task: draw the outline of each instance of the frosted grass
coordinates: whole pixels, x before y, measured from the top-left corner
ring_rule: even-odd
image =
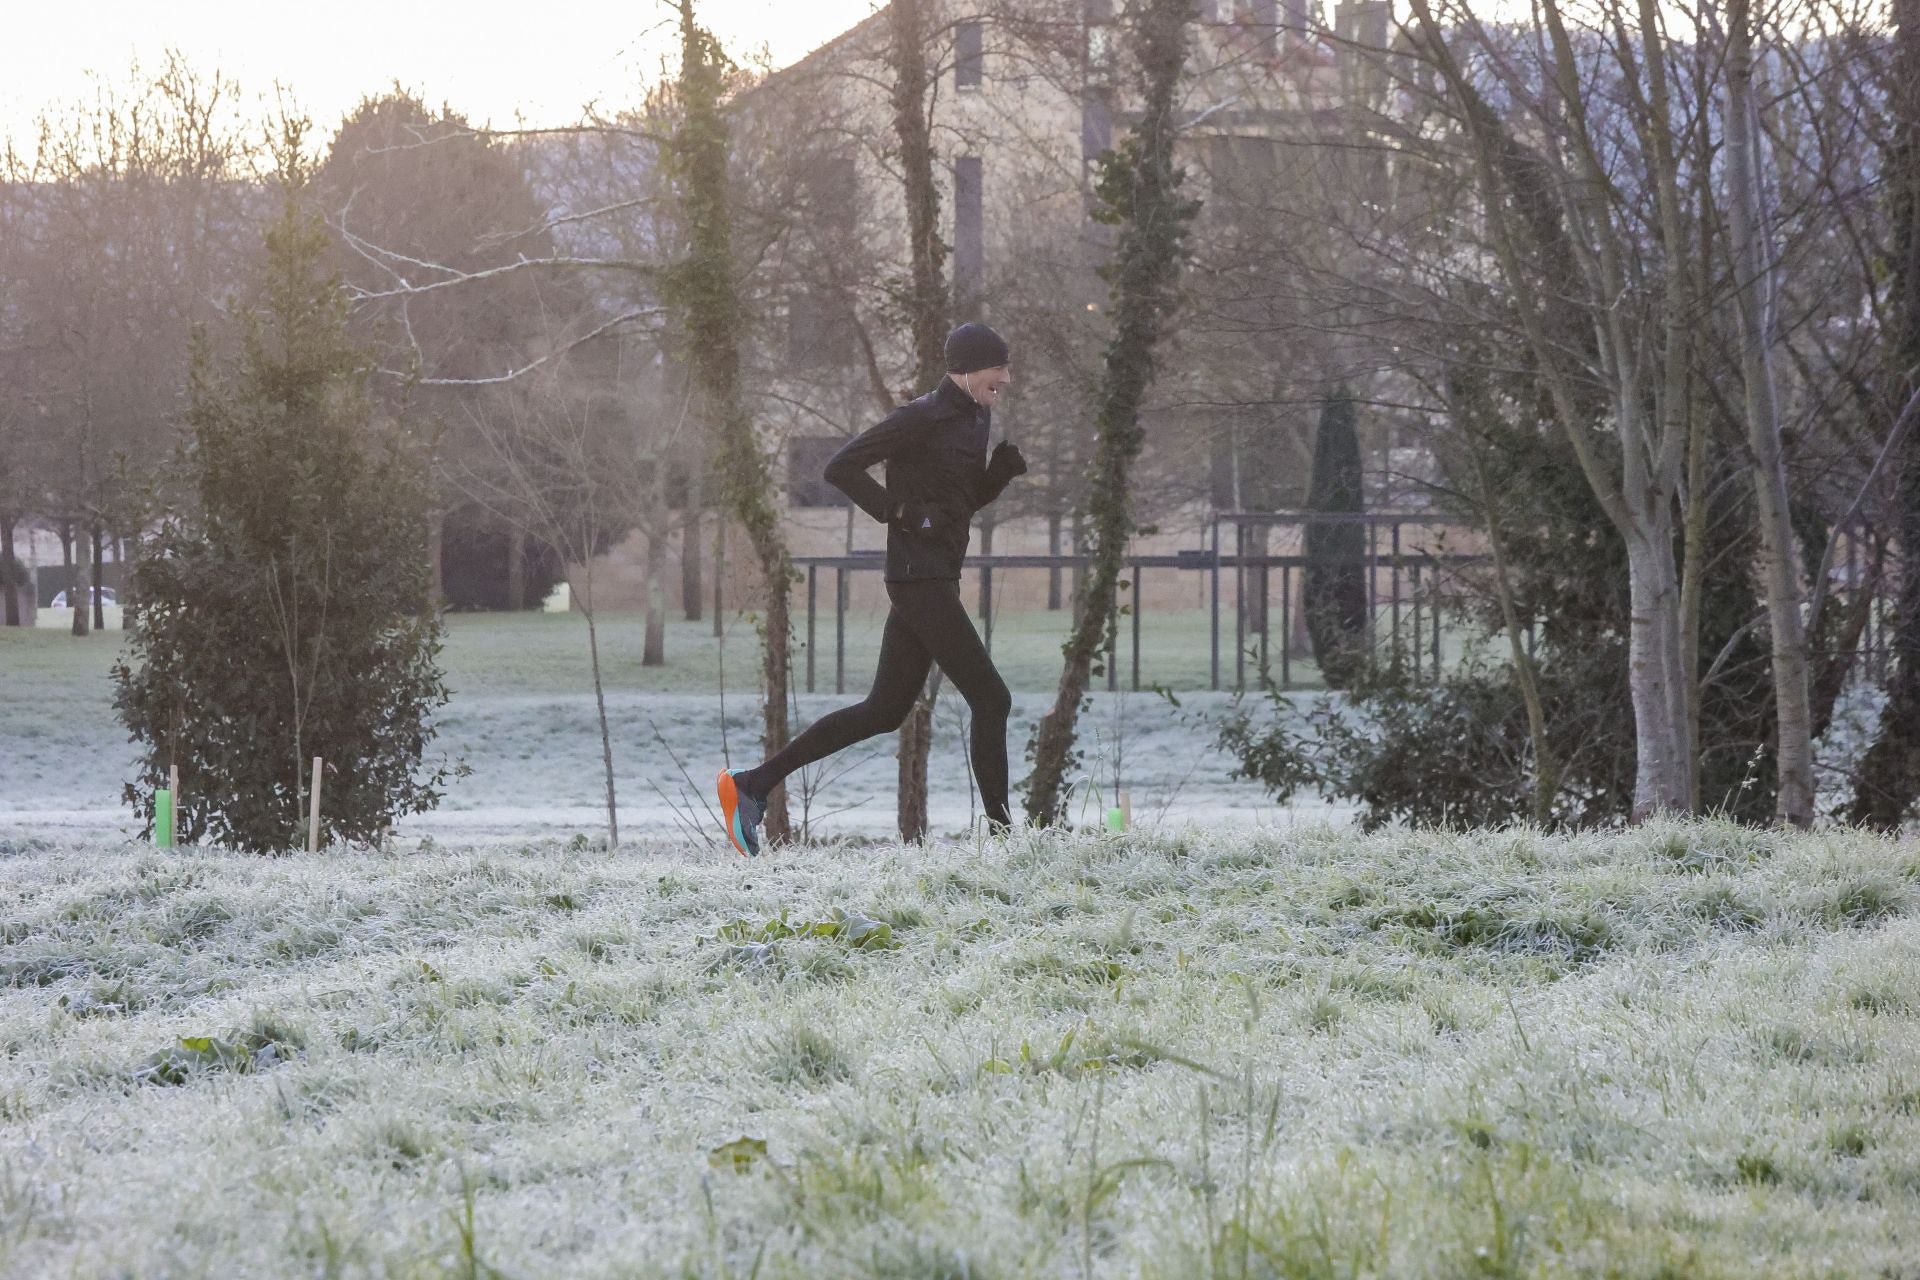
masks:
[[[1795,837],[1699,823],[1600,836],[1243,831],[812,849],[751,864],[657,842],[610,857],[579,843],[258,859],[1,837],[0,1267],[7,1275],[630,1276],[1897,1276],[1920,1254],[1920,846],[1840,832]],[[885,945],[853,946],[835,910],[887,924]]]

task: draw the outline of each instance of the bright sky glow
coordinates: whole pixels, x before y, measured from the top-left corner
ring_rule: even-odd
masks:
[[[261,4],[256,0],[37,0],[0,7],[0,135],[30,141],[33,118],[44,109],[92,97],[88,72],[122,83],[133,59],[154,68],[171,47],[204,73],[218,67],[264,108],[278,82],[327,134],[362,97],[382,91],[397,80],[435,105],[446,103],[477,121],[510,127],[518,112],[534,125],[567,123],[591,100],[613,110],[636,103],[672,48],[671,12],[661,0],[513,0],[331,0],[324,4]],[[876,0],[701,0],[700,11],[736,59],[787,65],[873,12]]]

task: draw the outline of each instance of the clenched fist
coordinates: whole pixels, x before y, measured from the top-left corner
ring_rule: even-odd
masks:
[[[997,483],[1003,483],[1026,473],[1028,469],[1027,463],[1018,447],[1009,441],[1002,441],[993,451],[987,466],[987,475]]]

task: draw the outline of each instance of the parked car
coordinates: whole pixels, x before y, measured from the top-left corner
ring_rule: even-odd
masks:
[[[98,589],[98,602],[103,606],[117,606],[117,601],[115,589],[103,587]],[[54,597],[49,607],[53,609],[61,609],[69,607],[67,592],[62,591]]]

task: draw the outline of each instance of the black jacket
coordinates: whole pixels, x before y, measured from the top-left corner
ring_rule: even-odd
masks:
[[[936,390],[906,404],[840,449],[827,464],[824,477],[869,515],[889,526],[884,577],[889,582],[959,578],[970,537],[972,515],[998,497],[1008,480],[990,478],[986,467],[991,414],[948,377]],[[867,473],[870,467],[885,462],[887,482],[883,485]],[[904,505],[914,509],[913,521],[897,521],[894,513]]]

